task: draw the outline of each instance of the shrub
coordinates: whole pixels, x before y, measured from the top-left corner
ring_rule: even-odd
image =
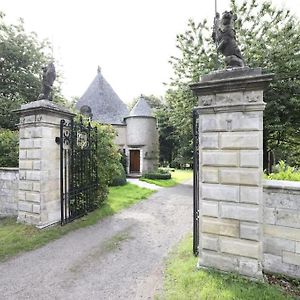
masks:
[[[162,179],[164,180],[171,179],[171,172],[170,174],[167,170],[159,169],[158,170],[149,172],[144,174],[143,177],[149,179]]]
[[[111,125],[103,125],[96,122],[92,122],[92,126],[96,126],[98,131],[98,140],[97,155],[99,163],[98,162],[99,185],[98,197],[99,199],[99,204],[107,199],[108,193],[108,186],[110,182],[111,182],[116,170],[118,169],[120,159],[120,155],[116,146],[114,143],[115,131]]]
[[[269,174],[264,176],[268,179],[279,180],[299,181],[300,181],[300,171],[292,167],[287,165],[284,161],[281,160],[275,167],[274,169],[274,173]]]
[[[18,167],[19,163],[19,132],[17,131],[12,131],[7,129],[3,129],[1,130],[0,131],[0,167]]]
[[[113,176],[109,185],[112,186],[118,186],[125,185],[127,181],[126,180],[126,175],[125,171],[121,162],[120,162],[117,167],[114,176]]]

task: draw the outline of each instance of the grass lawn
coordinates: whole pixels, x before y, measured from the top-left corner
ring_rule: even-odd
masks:
[[[266,300],[268,299],[273,300],[294,299],[281,291],[276,286],[272,286],[268,284],[247,280],[235,274],[226,274],[210,270],[196,269],[197,260],[192,253],[192,238],[188,237],[181,242],[176,250],[172,253],[168,259],[166,266],[164,282],[164,290],[163,295],[156,297],[159,299],[169,300],[170,299],[190,300],[194,299],[209,300],[234,300]]]
[[[108,201],[100,208],[79,219],[76,220],[64,226],[57,225],[41,230],[37,229],[36,227],[17,223],[15,218],[8,218],[0,219],[0,262],[23,251],[28,251],[44,245],[50,241],[56,239],[69,232],[77,229],[95,224],[100,220],[105,217],[113,214],[136,203],[137,202],[150,196],[154,191],[128,183],[124,186],[110,187],[109,192]]]
[[[173,172],[171,172],[172,178],[170,179],[165,180],[159,179],[154,179],[140,178],[141,181],[143,181],[157,185],[163,187],[171,187],[176,185],[182,182],[191,178],[192,178],[193,174],[193,171],[191,170],[176,170]]]

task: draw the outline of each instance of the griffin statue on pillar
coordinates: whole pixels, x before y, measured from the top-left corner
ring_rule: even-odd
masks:
[[[221,20],[219,13],[216,13],[214,20],[213,32],[212,36],[213,40],[216,44],[218,52],[222,53],[225,57],[225,63],[227,68],[243,67],[245,66],[243,57],[237,43],[235,35],[234,23],[237,18],[237,16],[231,12],[225,11],[222,15]]]

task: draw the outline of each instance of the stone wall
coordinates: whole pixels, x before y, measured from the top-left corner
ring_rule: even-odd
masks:
[[[264,183],[263,212],[263,220],[264,224],[263,233],[264,253],[263,258],[264,271],[279,273],[294,277],[300,277],[300,182],[295,182],[271,180],[266,180]]]
[[[18,193],[19,169],[17,168],[0,168],[0,216],[13,216],[18,214]]]

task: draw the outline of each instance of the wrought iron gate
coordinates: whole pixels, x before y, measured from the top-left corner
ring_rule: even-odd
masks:
[[[199,253],[198,249],[199,243],[199,117],[198,112],[195,108],[193,111],[193,252],[196,257]]]
[[[72,119],[71,121],[61,120],[60,127],[60,172],[61,206],[61,224],[63,225],[97,208],[98,204],[98,194],[97,196],[99,182],[98,177],[97,144],[97,127],[93,128],[89,122],[86,126],[81,119],[78,123]]]

